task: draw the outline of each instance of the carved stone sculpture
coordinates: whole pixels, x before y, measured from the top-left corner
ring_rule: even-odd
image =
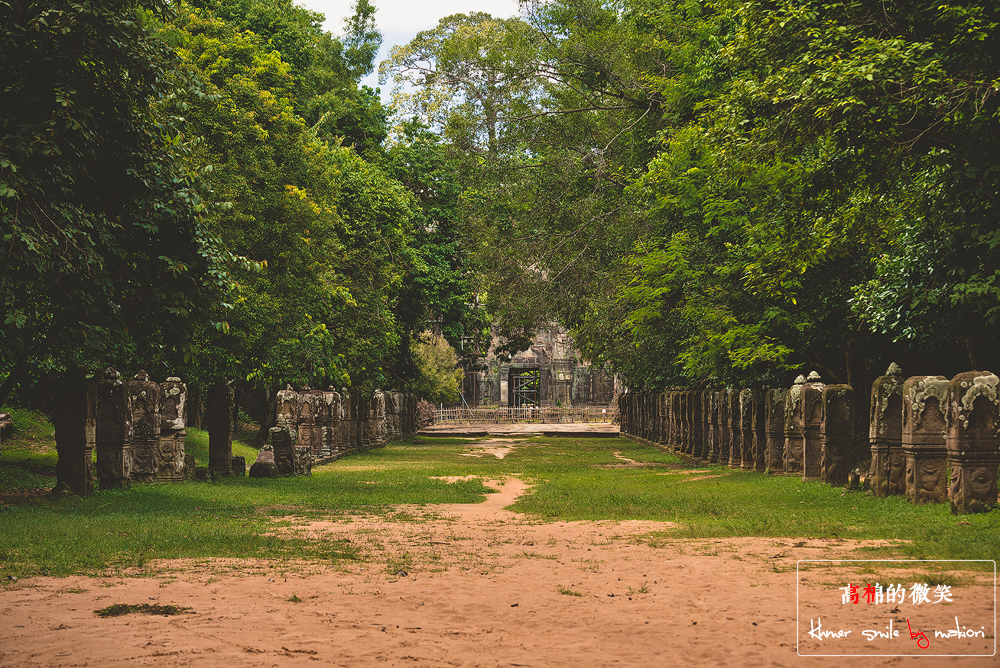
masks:
[[[741,470],[754,470],[754,460],[753,445],[754,441],[753,420],[753,391],[745,387],[739,393],[740,426],[741,460],[740,466]]]
[[[782,388],[774,388],[766,391],[764,400],[765,412],[765,427],[767,443],[766,452],[767,470],[774,475],[782,475],[784,471],[785,421],[785,411],[789,390]]]
[[[825,387],[817,372],[813,371],[806,377],[806,382],[803,386],[799,406],[802,413],[803,451],[802,467],[802,481],[813,481],[821,478],[822,453],[822,440],[820,432],[823,418],[823,406],[822,393]]]
[[[136,374],[128,384],[129,400],[132,411],[132,479],[141,482],[154,482],[158,479],[159,465],[159,441],[161,426],[161,394],[159,386],[149,378],[148,372],[142,370]]]
[[[751,405],[753,429],[753,444],[752,448],[753,458],[753,471],[764,474],[767,470],[767,437],[766,408],[764,400],[764,390],[754,389],[752,393],[752,401]]]
[[[269,429],[269,438],[271,449],[270,458],[277,468],[278,474],[282,476],[292,476],[295,472],[296,456],[295,452],[296,448],[286,426],[276,426]]]
[[[706,445],[706,460],[710,463],[716,463],[719,461],[718,424],[718,392],[712,389],[708,389],[703,393],[704,401],[705,433]]]
[[[159,467],[157,477],[158,481],[180,482],[184,480],[185,465],[186,415],[187,386],[177,377],[170,377],[160,386],[161,396],[161,421],[159,439]]]
[[[785,450],[784,471],[786,475],[802,476],[803,470],[803,450],[804,446],[802,410],[800,406],[802,395],[802,390],[806,380],[804,376],[798,375],[789,391],[785,411]]]
[[[952,480],[950,492],[952,514],[966,514],[988,512],[996,507],[998,495],[997,473],[1000,462],[1000,439],[997,434],[1000,427],[1000,378],[989,371],[973,371],[959,374],[952,379],[949,385],[949,406],[950,412],[947,439],[947,449],[951,460]]]
[[[823,410],[823,421],[821,427],[821,441],[822,443],[820,480],[835,486],[847,485],[851,470],[850,449],[854,434],[853,391],[850,385],[836,384],[826,386],[822,392]]]
[[[716,391],[718,403],[718,420],[717,424],[718,432],[718,444],[719,452],[718,463],[725,465],[729,463],[731,440],[730,427],[731,421],[729,401],[729,392],[724,389]]]
[[[904,381],[900,367],[894,361],[889,367],[885,375],[876,379],[872,386],[870,402],[869,439],[872,457],[866,483],[876,497],[905,494],[905,459],[902,449],[903,387]]]
[[[941,376],[915,376],[907,379],[903,386],[903,415],[901,435],[903,453],[905,458],[906,497],[914,504],[941,503],[946,500],[946,472],[947,460],[946,435],[948,428],[948,380]]]
[[[729,422],[730,446],[729,467],[732,469],[738,469],[742,468],[743,449],[742,418],[740,399],[740,390],[736,389],[728,390]]]

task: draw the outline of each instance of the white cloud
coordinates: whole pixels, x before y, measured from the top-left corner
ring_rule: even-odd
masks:
[[[377,63],[386,57],[391,46],[406,44],[419,32],[436,26],[440,18],[456,13],[485,12],[499,18],[507,18],[518,14],[519,6],[518,0],[430,0],[423,2],[408,0],[371,0],[376,9],[376,22],[383,35],[383,44],[376,62],[376,72],[364,79],[361,83],[378,88],[377,73]],[[343,20],[352,13],[353,0],[297,0],[297,3],[326,15],[325,29],[336,35],[343,33]],[[384,90],[382,97],[386,101],[388,91]]]

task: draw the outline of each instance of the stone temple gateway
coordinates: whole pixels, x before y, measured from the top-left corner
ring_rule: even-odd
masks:
[[[485,405],[528,408],[535,406],[581,407],[591,405],[606,406],[615,399],[615,381],[612,373],[583,362],[576,351],[572,339],[564,329],[553,326],[538,333],[528,349],[507,358],[490,355],[484,361],[486,371],[467,371],[463,381],[463,398],[469,406]]]

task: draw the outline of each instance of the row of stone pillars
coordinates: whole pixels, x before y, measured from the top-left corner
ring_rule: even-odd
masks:
[[[273,449],[274,461],[278,475],[302,474],[308,464],[325,462],[365,448],[382,446],[391,438],[406,437],[416,432],[418,415],[416,395],[376,390],[371,397],[353,395],[345,388],[339,392],[331,387],[324,391],[305,387],[299,392],[288,386],[277,394],[277,407],[276,426],[270,429],[269,439]]]
[[[96,449],[96,477],[101,489],[125,488],[134,482],[169,482],[195,478],[195,458],[185,454],[187,386],[174,376],[159,384],[152,381],[144,370],[127,381],[111,367],[95,378],[87,377],[81,369],[66,373],[57,389],[53,419],[58,456],[56,489],[83,495],[93,493],[95,474],[92,463]],[[297,393],[290,389],[278,393],[278,431],[286,429],[293,461],[305,449],[319,461],[325,461],[366,446],[383,444],[389,437],[409,435],[416,431],[417,401],[413,395],[376,392],[374,398],[353,397],[348,393],[306,391]],[[232,449],[234,393],[229,384],[218,383],[207,390],[205,423],[209,436],[209,470],[213,476],[227,476],[235,470]]]
[[[847,484],[851,478],[856,402],[850,385],[825,385],[815,371],[807,378],[800,375],[789,389],[701,389],[675,388],[659,393],[633,392],[618,397],[622,432],[638,439],[653,442],[694,459],[749,471],[799,476],[805,481],[820,480],[835,485]],[[1000,402],[997,376],[986,371],[966,372],[950,380],[940,376],[920,376],[903,380],[900,368],[894,364],[872,386],[869,441],[872,459],[866,482],[876,496],[904,495],[913,503],[944,502],[949,496],[954,514],[985,512],[997,506],[997,468],[1000,463]],[[951,489],[947,491],[946,469],[951,464]]]

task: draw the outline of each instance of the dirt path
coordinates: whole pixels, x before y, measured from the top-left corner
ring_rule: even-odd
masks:
[[[151,577],[36,579],[19,582],[0,593],[0,666],[508,666],[843,666],[846,660],[861,666],[933,665],[926,659],[880,657],[858,659],[801,657],[796,654],[796,559],[858,557],[858,542],[784,539],[652,540],[642,537],[671,525],[657,522],[566,522],[542,524],[504,510],[526,486],[510,478],[483,504],[400,508],[396,517],[357,518],[340,522],[303,522],[295,529],[330,538],[349,538],[362,554],[362,561],[340,570],[309,565],[283,569],[267,563],[228,562],[157,564],[170,570]],[[115,603],[189,606],[193,612],[174,616],[133,615],[101,619],[93,611]],[[957,668],[997,666],[996,657],[947,659]],[[982,592],[983,606],[992,605],[992,587],[968,587]]]

